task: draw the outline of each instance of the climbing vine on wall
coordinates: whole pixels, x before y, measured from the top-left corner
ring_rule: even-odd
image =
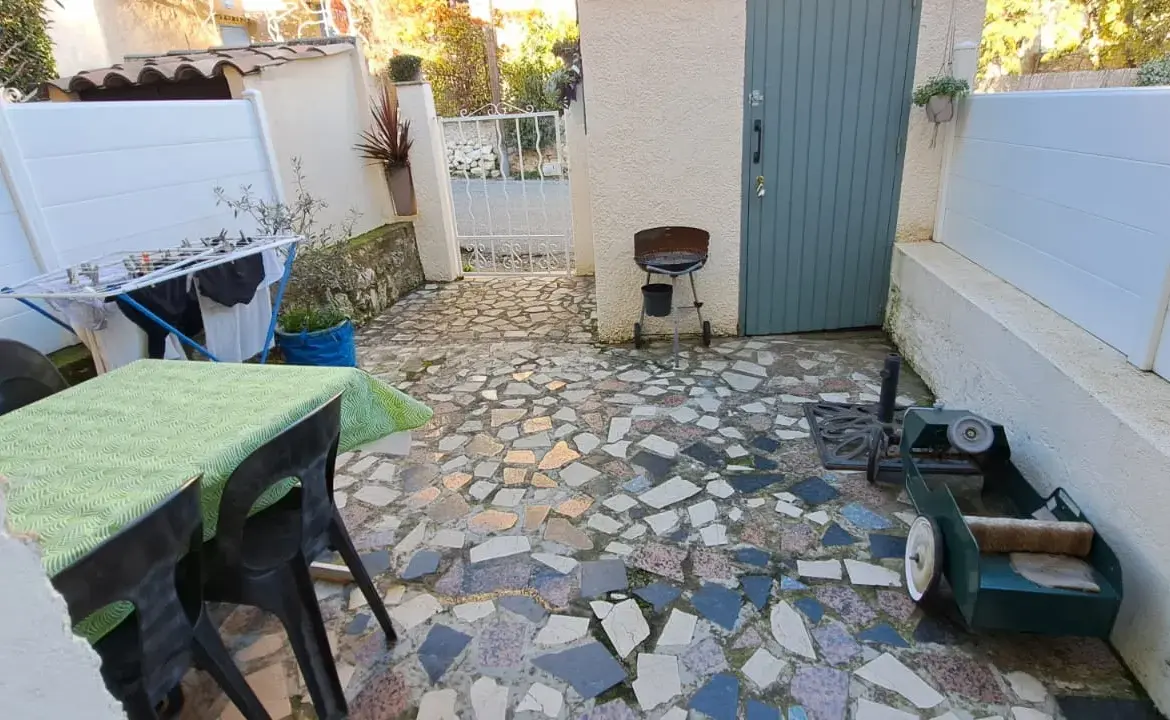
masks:
[[[56,74],[51,42],[48,35],[48,21],[42,0],[0,0],[0,85],[17,89],[24,93],[31,92],[41,83],[54,78]]]

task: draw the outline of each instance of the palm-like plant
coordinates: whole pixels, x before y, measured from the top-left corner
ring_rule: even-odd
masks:
[[[370,111],[374,121],[371,129],[360,133],[361,141],[354,146],[365,159],[383,165],[386,169],[410,167],[409,154],[413,141],[410,135],[410,120],[400,120],[397,102],[387,87],[383,87],[381,96]]]

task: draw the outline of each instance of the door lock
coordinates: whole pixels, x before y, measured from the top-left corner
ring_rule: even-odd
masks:
[[[765,185],[765,179],[763,175],[758,175],[755,181],[756,191],[756,195],[760,198],[764,197],[766,192]]]

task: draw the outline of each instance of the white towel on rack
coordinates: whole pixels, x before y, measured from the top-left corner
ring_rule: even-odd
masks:
[[[271,316],[270,292],[267,283],[262,282],[250,303],[226,307],[197,293],[198,301],[203,321],[207,349],[221,361],[230,362],[242,362],[262,352]]]
[[[126,316],[116,304],[111,302],[104,305],[106,323],[103,329],[95,330],[82,324],[74,324],[73,328],[80,339],[90,351],[96,370],[100,374],[148,357],[148,342],[146,333]],[[173,334],[169,334],[166,340],[165,359],[187,360],[181,344]]]

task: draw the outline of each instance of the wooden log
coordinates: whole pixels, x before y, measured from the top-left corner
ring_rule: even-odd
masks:
[[[312,578],[337,583],[348,583],[353,581],[353,577],[348,567],[343,564],[335,564],[317,561],[310,563],[310,574]]]
[[[982,553],[1009,553],[1013,552],[1042,553],[1080,557],[1088,557],[1094,536],[1094,529],[1089,523],[1036,520],[1031,519],[973,516],[963,516]]]

